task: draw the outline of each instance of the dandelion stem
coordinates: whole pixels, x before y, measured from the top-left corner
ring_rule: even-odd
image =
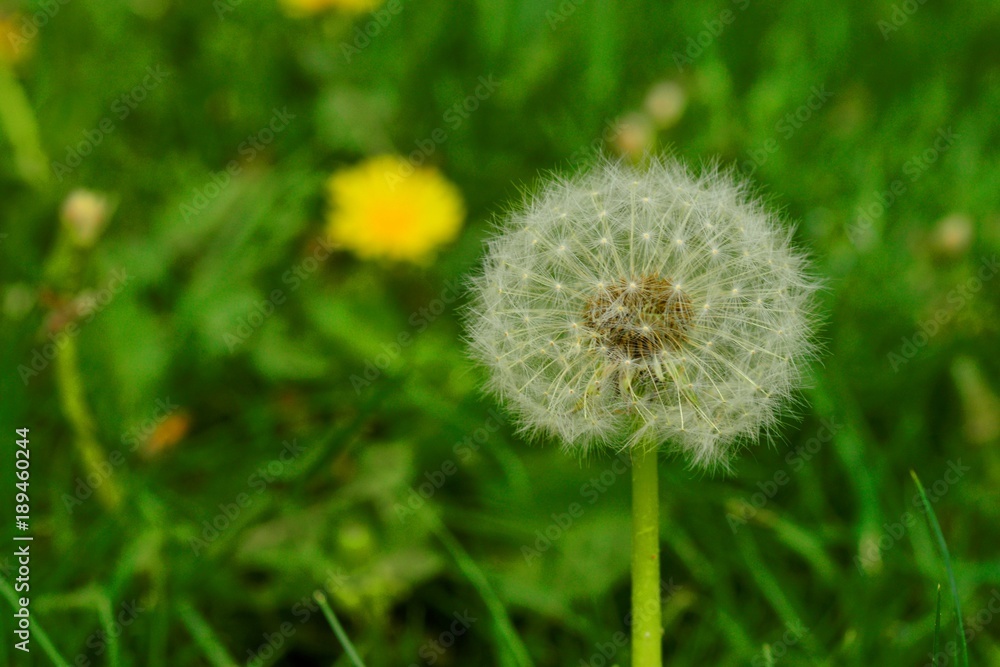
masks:
[[[636,451],[633,455],[632,478],[633,502],[632,553],[632,667],[662,667],[662,634],[660,592],[659,551],[658,467],[656,450],[646,451]]]

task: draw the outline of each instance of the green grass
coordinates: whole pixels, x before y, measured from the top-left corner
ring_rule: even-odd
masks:
[[[923,485],[915,472],[911,470],[911,475],[917,487],[924,510],[943,559],[953,603],[956,622],[956,642],[961,667],[968,667],[969,663],[968,649],[960,598],[951,559],[945,538]],[[935,662],[939,649],[940,611],[940,586],[939,584],[937,607],[935,615],[934,650]]]
[[[314,596],[317,602],[321,607],[324,614],[331,627],[344,649],[345,653],[350,659],[352,663],[356,667],[364,667],[364,663],[358,654],[332,609],[325,595],[321,592],[317,592]]]
[[[290,19],[270,0],[240,3],[221,20],[210,2],[64,3],[30,41],[32,54],[0,72],[0,516],[13,534],[14,428],[31,428],[32,653],[15,650],[11,611],[17,565],[12,548],[0,548],[0,665],[242,665],[277,633],[284,639],[263,665],[353,665],[349,645],[366,666],[626,664],[629,602],[629,484],[610,456],[578,461],[553,443],[525,443],[498,404],[481,393],[483,374],[465,358],[459,298],[428,312],[475,268],[491,224],[544,170],[573,169],[595,149],[616,150],[601,137],[615,120],[642,109],[649,88],[667,78],[684,89],[688,104],[676,124],[654,131],[652,144],[696,165],[716,161],[742,170],[791,223],[822,279],[823,353],[800,403],[771,441],[742,455],[731,478],[692,473],[680,460],[661,460],[661,537],[666,665],[923,665],[966,631],[969,666],[1000,662],[1000,626],[987,607],[1000,584],[1000,421],[1000,290],[990,268],[1000,249],[999,7],[989,0],[923,4],[884,39],[878,22],[892,19],[898,1],[658,3],[410,0],[348,63],[343,50],[375,16]],[[283,277],[304,265],[323,233],[325,177],[372,154],[416,151],[439,127],[448,133],[427,158],[461,189],[469,213],[461,236],[426,267],[386,266],[335,252],[293,287]],[[73,260],[60,243],[59,206],[76,186],[106,192],[116,205],[108,228],[93,250]],[[81,291],[100,292],[121,269],[129,283],[81,326],[59,365],[43,357],[52,318]],[[166,427],[160,404],[190,421],[183,438],[159,452],[149,451],[142,431]],[[295,118],[250,160],[238,148],[285,106]],[[114,127],[68,175],[51,170],[107,117]],[[277,288],[287,300],[233,347],[227,337]],[[501,86],[457,125],[447,113],[491,73]],[[674,59],[726,10],[735,17],[679,72]],[[186,209],[234,158],[243,171],[191,216]],[[120,101],[157,66],[167,73],[132,107]],[[106,461],[111,475],[79,503],[66,501]],[[949,602],[935,613],[931,592],[946,576]],[[564,531],[555,519],[575,503],[583,513]],[[24,384],[18,366],[30,367],[37,350],[41,369]],[[303,450],[288,463],[278,457],[291,441]],[[312,595],[325,594],[337,633]],[[924,481],[925,500],[906,474],[911,469]],[[6,3],[31,15],[42,3]],[[132,601],[144,611],[118,623]]]

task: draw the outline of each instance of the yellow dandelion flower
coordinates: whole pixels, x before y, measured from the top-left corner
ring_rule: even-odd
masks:
[[[313,15],[332,9],[337,9],[358,14],[373,11],[383,4],[384,0],[281,0],[281,4],[287,13],[294,16]]]
[[[465,215],[464,206],[459,190],[435,169],[427,167],[413,168],[409,162],[398,156],[380,156],[369,159],[354,167],[340,171],[331,176],[327,184],[331,207],[328,219],[328,232],[334,241],[365,259],[384,259],[424,263],[432,257],[434,249],[457,237]]]

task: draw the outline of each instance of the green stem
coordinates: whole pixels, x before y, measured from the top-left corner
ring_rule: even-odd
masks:
[[[320,591],[315,591],[314,597],[324,613],[324,615],[352,663],[357,667],[365,667],[364,663],[360,657],[329,604],[325,595]]]
[[[110,466],[105,453],[96,436],[96,426],[86,402],[84,387],[79,368],[77,344],[73,335],[67,335],[61,345],[57,345],[56,361],[56,376],[59,393],[63,410],[74,431],[75,436],[74,441],[89,476],[94,476],[100,481],[96,488],[96,494],[107,510],[116,510],[121,502],[122,494],[108,470]]]
[[[632,550],[632,667],[662,667],[662,635],[660,591],[659,551],[658,464],[656,450],[648,451],[637,451],[633,454],[632,477],[633,501]]]

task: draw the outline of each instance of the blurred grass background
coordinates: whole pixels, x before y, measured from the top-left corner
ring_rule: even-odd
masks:
[[[587,155],[669,148],[693,164],[717,159],[751,177],[791,221],[824,279],[824,357],[799,420],[790,420],[774,447],[749,451],[731,479],[690,473],[679,460],[664,461],[662,535],[667,665],[930,665],[936,584],[946,582],[941,560],[914,498],[913,468],[927,486],[953,557],[975,665],[1000,665],[1000,418],[996,260],[1000,237],[1000,7],[992,0],[956,2],[614,3],[609,0],[404,0],[379,14],[331,12],[291,17],[273,2],[3,2],[8,37],[0,52],[0,308],[4,467],[13,472],[14,427],[31,427],[32,603],[36,633],[31,656],[14,651],[11,614],[1,613],[0,665],[50,665],[36,641],[39,626],[72,665],[346,665],[350,662],[310,596],[322,588],[367,665],[627,665],[628,564],[628,482],[611,457],[578,462],[551,446],[528,446],[479,389],[482,374],[464,359],[454,287],[475,265],[489,222],[545,169],[574,169]],[[447,132],[426,160],[460,187],[469,213],[462,234],[426,268],[363,262],[342,251],[315,262],[324,241],[324,179],[370,155],[418,151],[439,127]],[[106,231],[72,276],[60,265],[59,209],[78,186],[107,194],[116,205]],[[78,362],[22,377],[77,293],[103,290],[120,270],[129,281],[71,337]],[[90,499],[67,503],[88,473],[67,395],[75,369],[110,476]],[[68,174],[54,168],[107,118],[113,129]],[[252,155],[242,142],[267,126],[278,109],[295,117]],[[287,297],[247,335],[231,338],[275,289]],[[501,82],[466,118],[452,110],[479,87],[481,76]],[[241,172],[216,190],[207,187],[232,159]],[[3,512],[13,522],[13,473],[5,473]],[[0,559],[7,580],[17,571],[12,546]],[[48,17],[29,39],[22,19]],[[957,626],[945,604],[946,641]]]

